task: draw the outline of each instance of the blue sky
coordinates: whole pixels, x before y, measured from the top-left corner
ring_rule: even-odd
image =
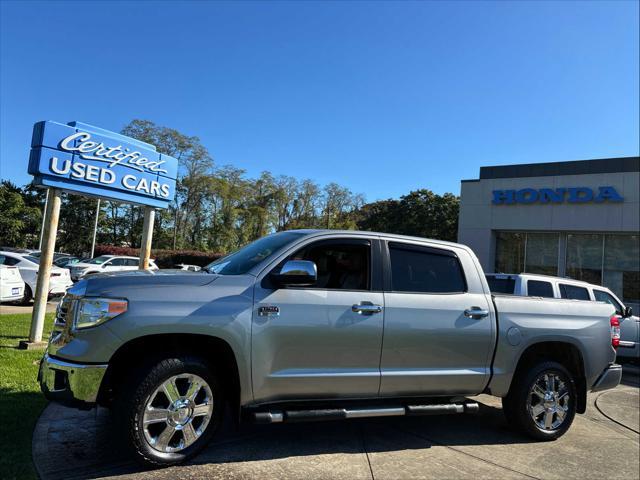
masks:
[[[398,196],[417,188],[459,193],[459,179],[478,177],[479,166],[639,155],[639,14],[637,1],[571,2],[178,2],[68,2],[2,1],[0,27],[0,175],[19,184],[28,183],[27,164],[32,125],[38,120],[81,121],[117,131],[133,118],[144,118],[201,138],[219,165],[232,164],[255,176],[264,170],[327,183],[334,180],[373,200]]]

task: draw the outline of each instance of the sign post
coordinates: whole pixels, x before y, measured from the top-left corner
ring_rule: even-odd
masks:
[[[144,216],[142,238],[140,253],[139,269],[143,270],[148,269],[150,257],[155,216],[155,210],[151,207],[146,206],[144,212]]]
[[[42,218],[41,228],[39,241],[38,250],[42,251],[43,235],[45,226],[46,214],[47,207],[48,201],[48,194],[45,198],[45,203]]]
[[[27,349],[41,346],[45,342],[42,342],[42,335],[43,329],[49,290],[49,282],[52,268],[52,264],[58,225],[61,201],[61,190],[54,188],[49,188],[47,192],[47,197],[46,208],[44,218],[44,226],[41,239],[42,246],[36,285],[36,290],[34,296],[34,303],[30,333],[28,342],[24,341],[20,342],[20,348]]]
[[[62,191],[98,198],[92,245],[93,256],[101,199],[111,200],[145,206],[144,226],[140,259],[140,269],[148,268],[156,208],[166,208],[175,196],[178,162],[175,158],[158,152],[154,145],[94,126],[74,121],[66,124],[50,121],[42,121],[34,125],[28,171],[34,178],[34,184],[48,189],[41,239],[41,253],[29,341],[20,342],[22,348],[41,345],[42,336],[60,209],[60,196]]]
[[[96,211],[96,215],[94,223],[94,227],[93,232],[91,249],[90,254],[90,258],[94,258],[95,246],[96,242],[97,230],[98,223],[100,211],[101,200],[99,197],[97,201]]]

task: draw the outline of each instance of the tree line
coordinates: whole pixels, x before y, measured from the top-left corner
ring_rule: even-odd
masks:
[[[323,186],[310,179],[298,179],[285,175],[275,176],[266,170],[256,178],[249,178],[244,170],[229,165],[217,166],[209,152],[196,136],[189,136],[146,120],[134,120],[122,129],[123,134],[154,145],[160,152],[178,158],[179,172],[175,198],[167,209],[157,211],[154,229],[154,248],[214,252],[230,252],[253,240],[272,232],[300,228],[355,229],[412,235],[456,241],[459,199],[453,194],[438,195],[426,189],[414,191],[400,198],[366,203],[364,196],[334,182]],[[37,247],[40,232],[45,193],[31,184],[19,187],[6,180],[0,186],[0,246]],[[98,200],[73,194],[63,194],[57,250],[77,254],[89,252]],[[100,201],[97,242],[117,246],[140,247],[143,217],[143,207],[109,201]]]

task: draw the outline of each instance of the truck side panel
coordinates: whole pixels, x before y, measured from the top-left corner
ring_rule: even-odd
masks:
[[[615,350],[611,347],[609,318],[614,312],[613,306],[585,301],[495,295],[494,300],[498,317],[499,335],[493,369],[493,376],[489,385],[490,393],[497,396],[506,396],[519,360],[525,350],[532,345],[545,342],[561,342],[573,345],[580,351],[584,365],[587,389],[590,389],[604,368],[615,360]]]

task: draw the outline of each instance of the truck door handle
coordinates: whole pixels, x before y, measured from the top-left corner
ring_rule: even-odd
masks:
[[[481,319],[486,317],[490,314],[488,310],[477,307],[473,306],[475,307],[471,307],[468,309],[464,310],[464,315],[469,318],[476,319]]]
[[[382,306],[378,305],[371,304],[365,303],[355,304],[352,307],[352,312],[364,315],[370,315],[382,312]]]

